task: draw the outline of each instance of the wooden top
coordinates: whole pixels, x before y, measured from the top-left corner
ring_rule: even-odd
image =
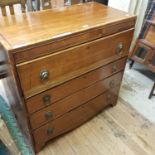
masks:
[[[49,10],[37,12],[22,14],[14,16],[0,17],[0,41],[7,50],[11,50],[27,46],[36,44],[41,42],[45,42],[49,40],[53,40],[60,37],[69,35],[89,29],[91,29],[113,23],[115,24],[124,20],[134,19],[135,21],[135,16],[127,14],[127,13],[110,8],[98,3],[94,2],[89,2],[91,3],[86,3],[78,5],[75,5],[58,9]]]

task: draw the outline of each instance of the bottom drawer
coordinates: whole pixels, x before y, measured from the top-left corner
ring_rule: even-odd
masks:
[[[117,87],[113,89],[96,97],[88,102],[77,108],[67,113],[61,117],[58,117],[60,118],[54,120],[34,131],[33,134],[35,142],[35,147],[36,151],[38,151],[44,146],[47,141],[59,135],[75,128],[85,122],[99,112],[103,110],[103,108],[107,106],[108,105],[114,105],[116,104],[119,88],[120,87]]]

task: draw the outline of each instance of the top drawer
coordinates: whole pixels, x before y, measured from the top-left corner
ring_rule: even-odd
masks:
[[[23,63],[17,65],[17,69],[21,84],[25,97],[29,97],[59,84],[90,71],[95,69],[103,65],[122,57],[126,56],[128,53],[128,49],[129,49],[133,33],[133,29],[129,29],[131,30],[126,31],[107,37],[103,38],[72,48],[54,53],[50,55],[36,59]]]
[[[48,41],[47,43],[43,43],[35,46],[33,47],[29,47],[22,49],[24,50],[19,49],[19,51],[17,50],[14,51],[13,56],[16,64],[17,64],[31,60],[32,60],[39,57],[54,53],[61,50],[65,49],[91,41],[97,39],[110,35],[111,35],[124,30],[127,30],[134,27],[135,23],[135,18],[128,20],[124,20],[120,22],[114,24],[110,24],[106,26],[102,26],[97,28],[86,30],[79,33],[71,34],[66,35],[68,36],[63,36],[67,34],[66,33],[56,36],[59,38],[56,38],[52,41]]]

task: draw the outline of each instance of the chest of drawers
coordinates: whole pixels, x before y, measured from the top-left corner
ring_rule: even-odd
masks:
[[[0,52],[7,53],[11,69],[10,76],[12,76],[8,81],[10,88],[17,97],[18,101],[11,103],[11,106],[17,118],[19,125],[36,152],[37,152],[50,140],[79,126],[110,105],[116,105],[117,99],[130,44],[132,39],[136,17],[128,14],[105,6],[94,2],[78,5],[64,8],[33,13],[24,14],[15,16],[5,17],[0,21]]]

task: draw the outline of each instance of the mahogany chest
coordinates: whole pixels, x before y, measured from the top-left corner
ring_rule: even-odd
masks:
[[[110,105],[116,105],[120,86],[129,49],[133,34],[136,17],[128,14],[105,6],[94,2],[93,2],[57,9],[6,17],[0,19],[0,51],[7,53],[11,69],[11,75],[14,77],[9,81],[10,89],[17,91],[19,98],[18,102],[11,105],[19,124],[35,150],[37,152],[50,140],[79,126]]]

